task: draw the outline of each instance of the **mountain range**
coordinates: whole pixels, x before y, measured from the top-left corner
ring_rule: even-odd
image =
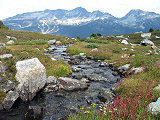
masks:
[[[99,11],[88,12],[85,8],[79,7],[76,8],[72,10],[56,9],[58,10],[48,10],[33,12],[29,12],[10,17],[3,20],[3,23],[11,29],[16,30],[28,31],[39,32],[45,34],[56,34],[64,36],[73,37],[75,37],[80,36],[81,38],[85,37],[89,37],[92,33],[100,33],[104,35],[110,35],[121,34],[132,33],[140,31],[144,32],[148,31],[151,27],[154,29],[160,29],[160,14],[155,13],[153,12],[143,11],[139,9],[136,9],[132,10],[127,14],[124,17],[120,18],[115,17],[108,13],[106,13]]]

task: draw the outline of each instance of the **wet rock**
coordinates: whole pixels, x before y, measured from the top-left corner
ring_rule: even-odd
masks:
[[[122,40],[122,42],[121,43],[125,45],[129,45],[129,44],[126,40]]]
[[[72,69],[73,72],[77,72],[82,71],[82,69],[76,66],[73,66]]]
[[[96,69],[94,72],[94,73],[99,74],[103,72],[102,70]]]
[[[119,72],[115,71],[111,73],[115,76],[119,75],[118,74],[118,73]]]
[[[113,102],[115,95],[112,91],[108,89],[102,88],[102,89],[99,93],[97,97],[101,100],[100,101],[107,103],[107,104]]]
[[[105,67],[109,64],[105,62],[101,62],[99,66],[101,67]]]
[[[30,59],[22,61],[18,61],[16,64],[16,66],[17,72],[15,77],[16,79],[19,83],[16,89],[19,94],[21,99],[24,101],[32,100],[33,98],[39,90],[43,88],[46,83],[47,79],[46,81],[46,70],[45,68],[37,58],[32,58],[34,59]]]
[[[0,43],[0,49],[5,48],[6,44],[5,46],[5,43]]]
[[[76,79],[81,79],[85,76],[81,73],[72,73],[72,77]]]
[[[11,90],[14,90],[15,86],[15,85],[12,81],[8,80],[7,83],[2,84],[0,87],[2,91],[7,92]]]
[[[107,82],[108,81],[107,78],[96,75],[87,75],[87,77],[90,81],[101,82]]]
[[[90,81],[85,78],[82,78],[81,81],[84,82],[89,83]]]
[[[54,40],[50,40],[49,39],[48,44],[53,45],[56,43],[56,39],[52,39]]]
[[[15,41],[11,40],[6,43],[7,45],[14,44],[14,42]]]
[[[4,55],[0,55],[0,59],[12,58],[13,57],[12,54],[2,54]]]
[[[7,94],[7,95],[3,102],[2,101],[3,107],[4,109],[9,110],[12,106],[19,96],[17,92],[13,91],[9,91]]]
[[[87,84],[84,82],[80,81],[76,79],[69,78],[65,77],[62,77],[58,78],[58,80],[61,86],[61,88],[67,91],[72,91],[82,89],[88,88],[88,84]]]
[[[160,97],[159,97],[156,102],[151,102],[148,106],[148,110],[153,114],[158,115],[156,114],[160,113]]]
[[[49,84],[51,85],[47,85],[44,90],[44,92],[47,92],[48,93],[57,91],[59,88],[59,86],[57,85]]]

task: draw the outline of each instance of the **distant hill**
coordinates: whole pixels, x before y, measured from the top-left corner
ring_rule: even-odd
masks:
[[[4,25],[2,21],[0,21],[0,29],[10,29],[8,27]]]
[[[134,10],[132,10],[122,18],[117,18],[108,13],[106,13],[99,11],[88,12],[87,10],[81,7],[79,7],[72,10],[56,9],[58,10],[47,10],[34,12],[30,12],[17,15],[3,20],[4,24],[8,26],[10,29],[17,30],[29,31],[38,32],[46,34],[56,34],[71,37],[76,37],[80,34],[80,37],[87,37],[91,35],[93,33],[100,33],[104,35],[124,34],[129,33],[133,33],[138,31],[142,31],[144,32],[148,31],[151,26],[154,29],[160,29],[160,14],[155,13],[153,12],[143,11],[138,9]]]

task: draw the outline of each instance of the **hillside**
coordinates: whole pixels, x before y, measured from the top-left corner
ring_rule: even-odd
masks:
[[[72,10],[56,9],[58,10],[48,10],[19,14],[15,16],[7,18],[8,19],[3,20],[4,24],[8,26],[10,29],[17,30],[30,31],[37,32],[45,34],[54,34],[76,38],[79,34],[81,38],[89,37],[92,33],[100,33],[104,35],[111,35],[122,34],[133,33],[138,31],[147,32],[150,28],[151,27],[154,29],[159,29],[160,27],[160,14],[155,13],[153,12],[143,11],[138,9],[136,10],[132,10],[122,18],[117,18],[108,13],[106,13],[99,11],[88,12],[85,8],[84,8],[79,7]]]

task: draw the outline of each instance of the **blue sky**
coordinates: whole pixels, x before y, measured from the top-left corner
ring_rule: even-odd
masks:
[[[58,9],[65,9],[70,10],[80,6],[85,8],[89,11],[91,12],[95,10],[99,10],[103,12],[107,12],[115,16],[116,17],[122,17],[132,9],[141,9],[145,11],[149,11],[159,13],[160,15],[160,0],[0,0],[0,20],[9,17],[26,12],[39,11],[47,9],[53,10]]]

